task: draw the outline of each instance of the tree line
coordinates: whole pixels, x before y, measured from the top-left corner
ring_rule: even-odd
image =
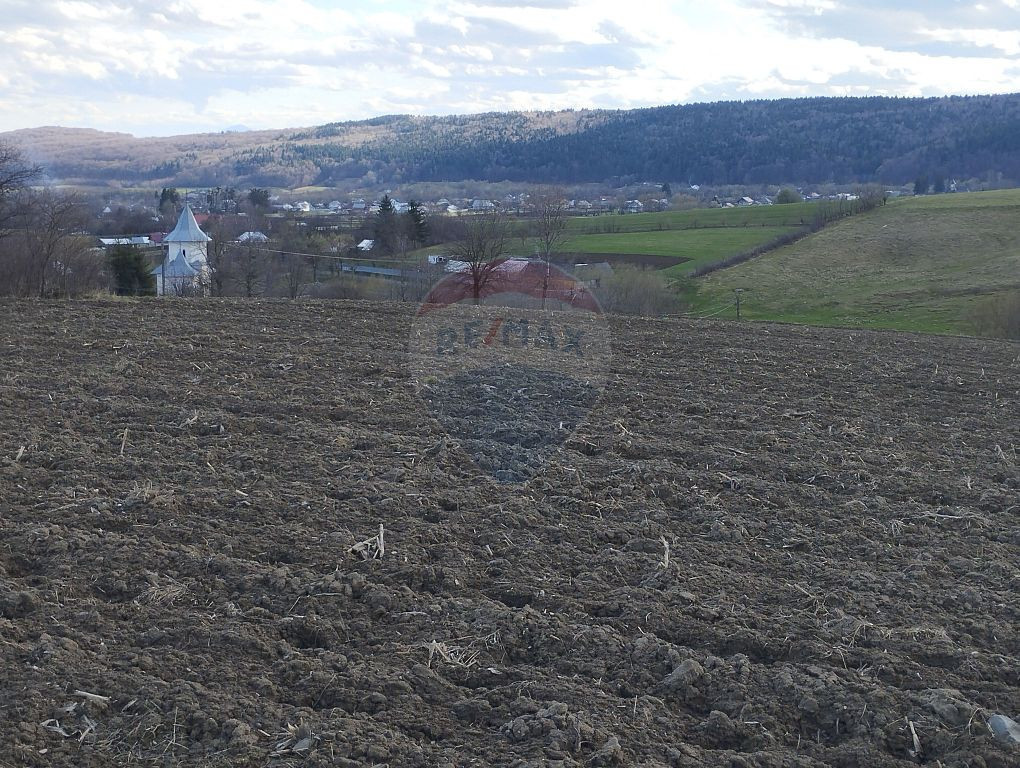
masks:
[[[906,184],[923,174],[938,178],[978,178],[998,174],[1020,181],[1020,94],[999,96],[928,98],[814,98],[684,105],[630,110],[593,112],[570,132],[534,129],[518,115],[488,115],[483,130],[474,122],[457,131],[459,117],[424,118],[397,116],[376,119],[391,132],[370,143],[346,143],[343,138],[357,124],[335,124],[270,147],[259,147],[246,154],[245,170],[256,179],[262,170],[277,178],[291,167],[306,175],[314,167],[316,183],[330,183],[371,174],[379,183],[468,179],[545,183],[626,182],[633,179],[664,178],[710,185],[798,182],[874,182]]]
[[[302,131],[260,132],[232,135],[227,146],[202,145],[202,136],[188,142],[131,139],[113,159],[75,146],[74,134],[47,162],[53,175],[64,179],[135,184],[150,181],[189,186],[258,187],[294,187],[312,184],[373,186],[470,180],[623,186],[636,180],[659,179],[703,185],[860,183],[907,184],[920,179],[994,179],[996,184],[1020,183],[1020,94],[933,98],[860,97],[787,99],[662,106],[644,109],[506,113],[435,117],[393,116],[330,124]]]

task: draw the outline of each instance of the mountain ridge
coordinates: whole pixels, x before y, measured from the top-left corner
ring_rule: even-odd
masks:
[[[17,144],[56,181],[82,185],[281,186],[364,184],[462,180],[579,183],[642,179],[679,180],[705,184],[908,182],[920,175],[980,178],[990,174],[1020,180],[1020,93],[988,96],[910,97],[823,97],[675,105],[622,110],[596,109],[485,113],[445,116],[383,115],[364,120],[332,122],[317,126],[138,138],[125,133],[50,126],[0,133],[0,140]]]

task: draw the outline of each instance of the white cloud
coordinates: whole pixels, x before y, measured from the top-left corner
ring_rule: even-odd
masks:
[[[966,43],[977,47],[988,48],[993,48],[1009,56],[1015,56],[1020,54],[1020,30],[976,29],[952,29],[939,28],[935,29],[923,29],[919,30],[921,34],[937,41],[953,43]]]
[[[910,1],[891,7],[883,0],[720,0],[710,4],[663,0],[378,0],[359,4],[321,0],[142,0],[126,4],[84,0],[5,0],[5,20],[0,35],[0,130],[43,124],[81,125],[151,134],[217,129],[240,123],[253,127],[287,127],[366,117],[385,112],[442,113],[502,109],[552,109],[562,107],[627,107],[710,99],[845,94],[925,94],[1014,91],[1020,50],[1020,0],[984,0],[985,10],[946,0]]]

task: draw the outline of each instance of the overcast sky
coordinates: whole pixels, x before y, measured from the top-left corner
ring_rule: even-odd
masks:
[[[707,101],[813,95],[931,95],[1020,92],[1020,0],[661,0],[137,0],[0,0],[0,130],[48,125],[77,126],[158,135],[236,128],[295,127],[395,113],[436,114],[590,107],[616,108]]]

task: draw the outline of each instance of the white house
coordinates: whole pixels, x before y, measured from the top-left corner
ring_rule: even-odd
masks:
[[[162,263],[151,270],[156,280],[157,295],[178,295],[201,291],[208,281],[209,271],[208,260],[208,242],[212,239],[201,230],[189,205],[186,204],[174,229],[164,240],[167,245],[167,252]]]

